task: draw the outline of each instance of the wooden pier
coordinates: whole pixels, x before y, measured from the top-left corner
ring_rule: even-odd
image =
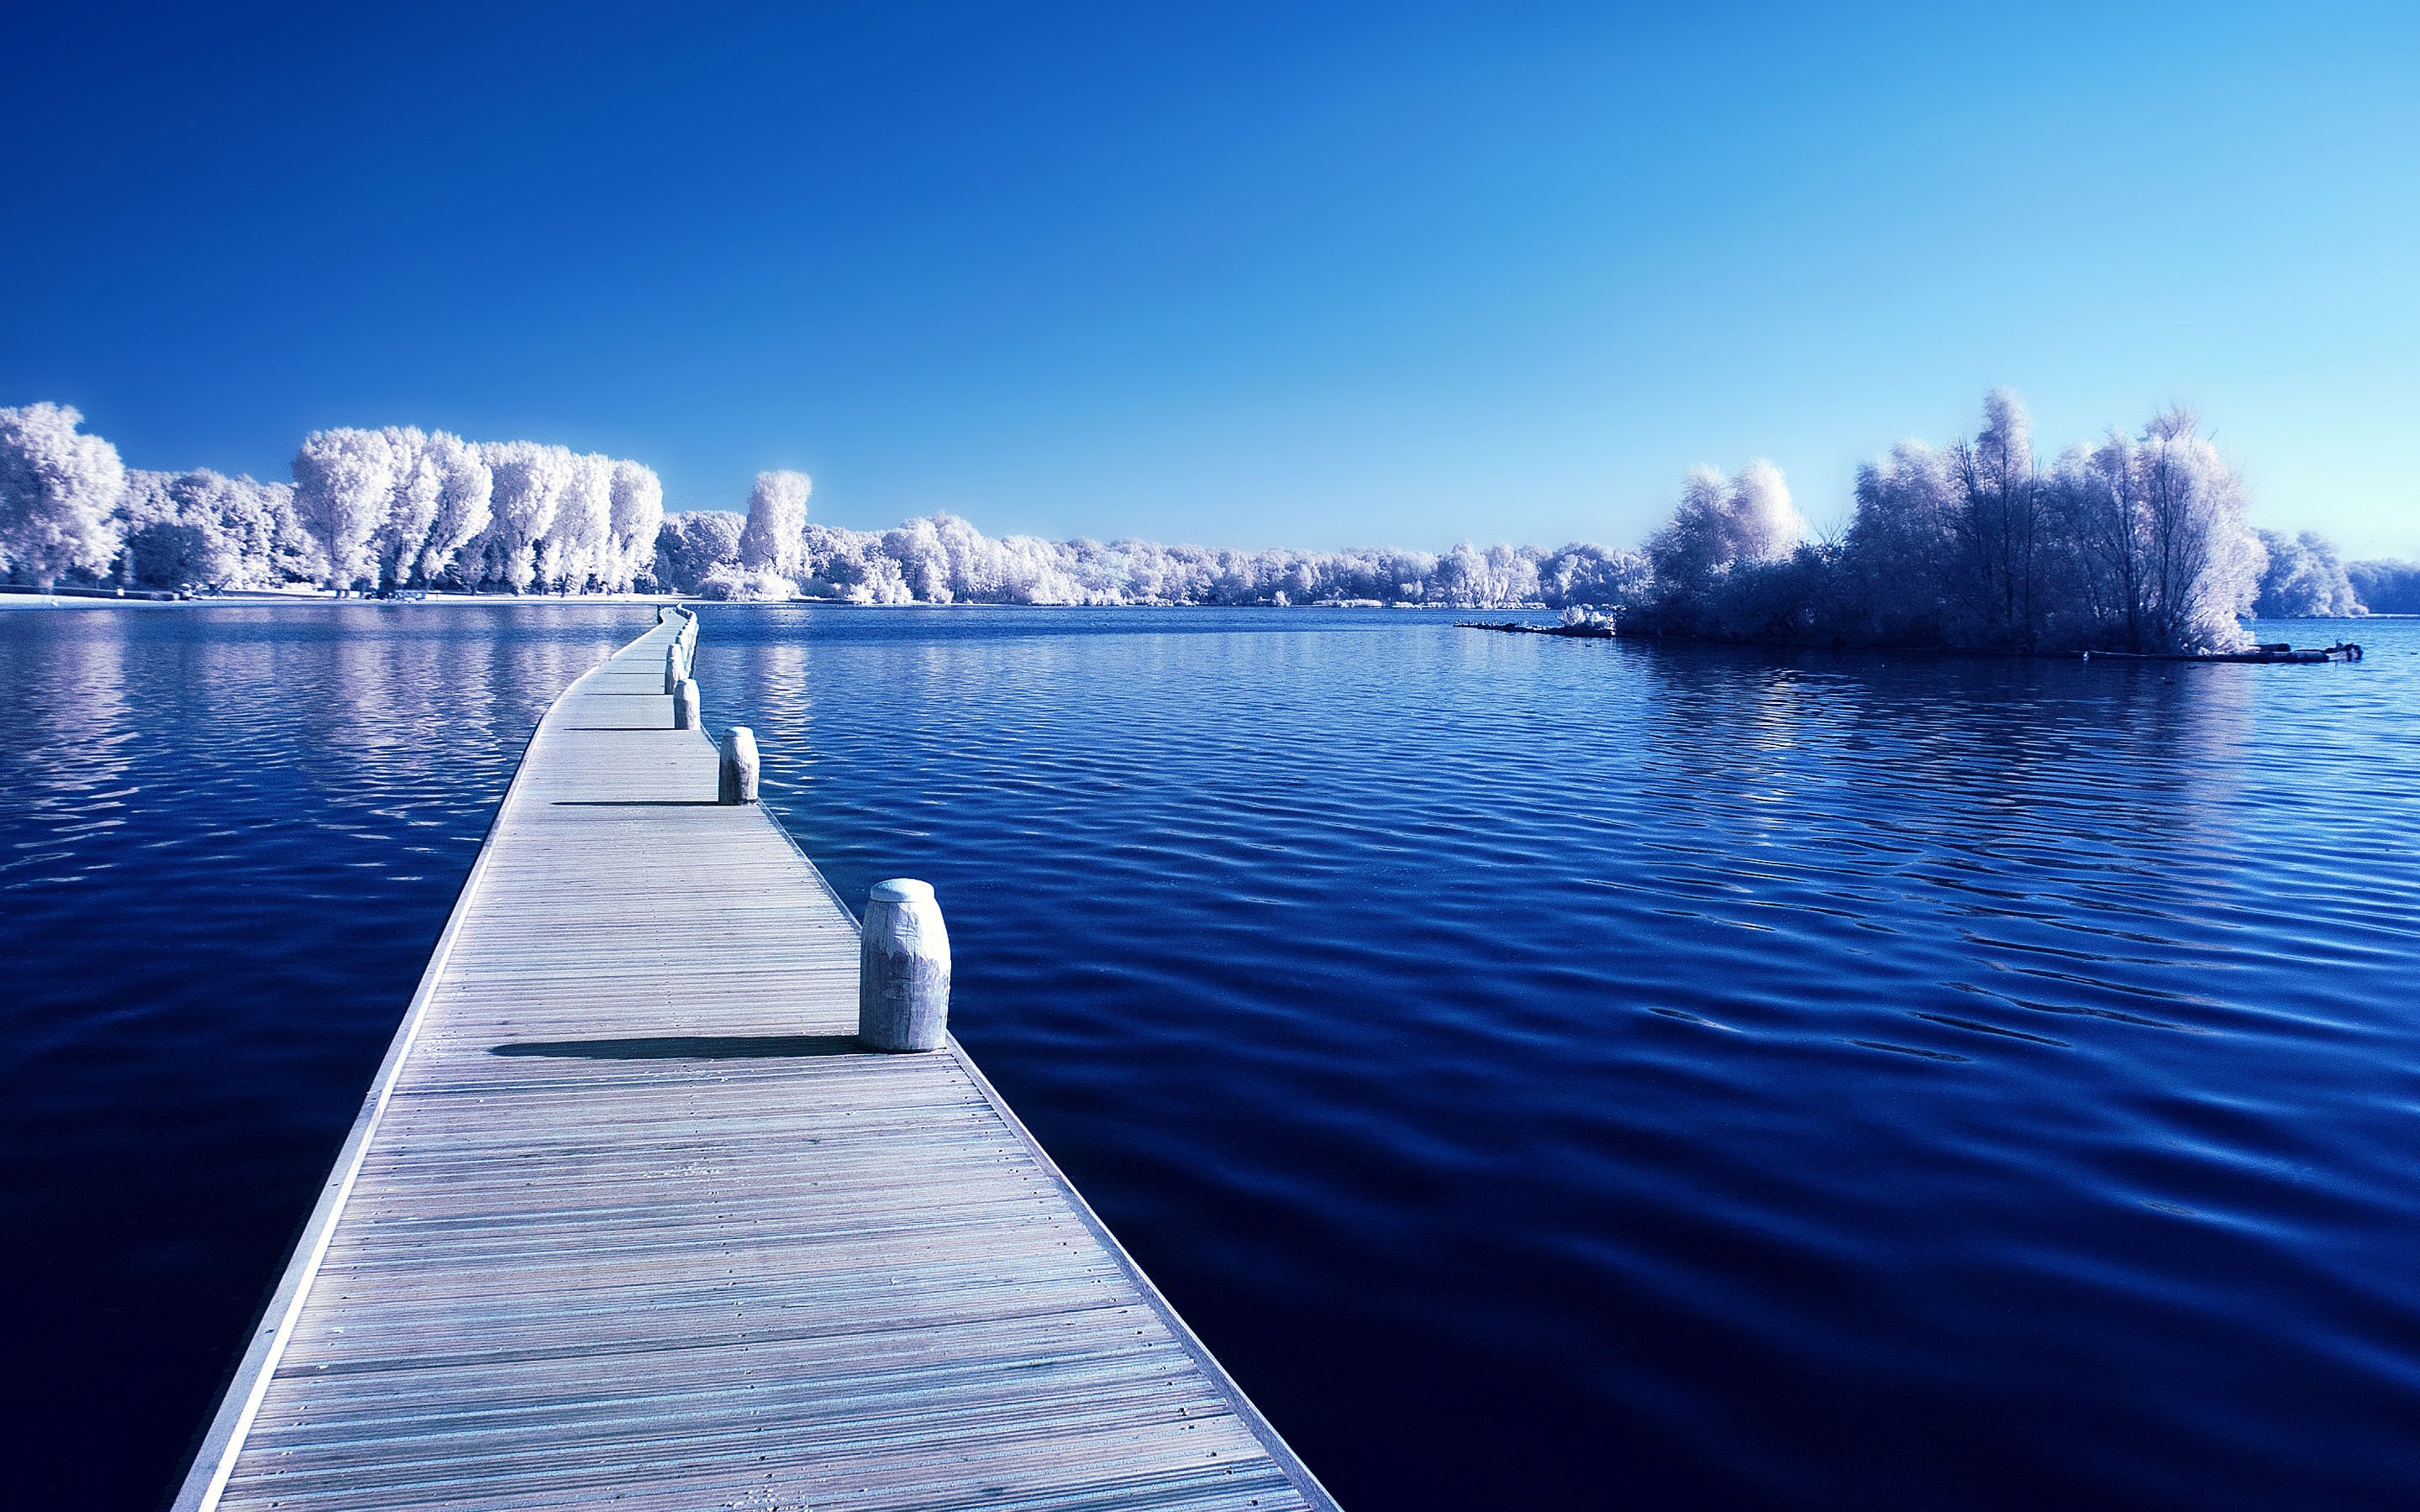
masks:
[[[702,729],[675,729],[663,674],[676,615],[575,683],[541,721],[352,1132],[175,1504],[177,1508],[584,1507],[1206,1509],[1333,1507],[1326,1494],[1109,1235],[956,1044],[930,1054],[872,1054],[856,1044],[859,936],[850,913],[762,807],[717,804],[718,752]]]

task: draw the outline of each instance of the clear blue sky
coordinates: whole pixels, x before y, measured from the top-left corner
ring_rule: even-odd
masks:
[[[947,507],[990,530],[1295,546],[1637,539],[1662,516],[1686,466],[1773,457],[1816,521],[1844,515],[1854,465],[1906,434],[1944,440],[1969,428],[1987,386],[2016,387],[2053,442],[2190,400],[2249,471],[2260,523],[2325,530],[2356,554],[2420,554],[2420,7],[1778,7],[1064,6],[521,7],[15,7],[0,52],[0,130],[10,172],[0,402],[70,401],[133,462],[284,475],[300,435],[321,424],[402,423],[607,450],[655,464],[675,508],[735,506],[758,468],[811,471],[819,518],[865,527]]]

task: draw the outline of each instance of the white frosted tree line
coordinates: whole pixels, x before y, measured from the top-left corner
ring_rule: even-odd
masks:
[[[347,590],[379,587],[620,592],[650,586],[664,496],[660,479],[643,464],[526,441],[480,443],[411,426],[315,431],[297,451],[292,486],[202,471],[172,473],[125,469],[110,442],[83,431],[77,410],[47,403],[0,409],[0,576],[17,584],[258,590],[314,584]]]
[[[195,582],[240,590],[271,589],[326,578],[325,556],[302,527],[294,507],[294,490],[289,485],[227,477],[207,469],[176,474],[130,469],[117,517],[123,532],[123,548],[114,575],[122,586],[172,589]]]
[[[657,548],[658,577],[670,589],[711,598],[788,597],[795,594],[863,604],[983,603],[1036,605],[1406,603],[1465,608],[1507,608],[1531,604],[1610,607],[1629,601],[1646,582],[1645,559],[1636,551],[1579,543],[1553,552],[1531,548],[1460,546],[1442,555],[1395,549],[1329,551],[1239,550],[1138,541],[1048,540],[1030,535],[986,536],[965,519],[943,513],[876,532],[804,522],[795,557],[774,556],[749,528],[779,496],[761,486],[752,497],[752,515],[706,510],[664,516]]]
[[[2185,410],[2040,461],[2022,403],[1995,390],[1975,437],[1940,446],[1907,440],[1857,472],[1853,517],[1838,539],[1811,541],[1779,470],[1758,461],[1729,476],[1702,468],[1688,473],[1671,520],[1640,551],[1582,543],[1558,549],[1464,544],[1448,550],[1245,551],[1126,540],[992,538],[948,513],[867,532],[811,521],[812,482],[801,472],[759,474],[745,510],[665,514],[662,483],[644,465],[530,441],[477,442],[407,426],[315,431],[297,451],[293,486],[211,473],[131,471],[73,409],[47,403],[0,410],[0,573],[15,582],[269,588],[300,583],[568,593],[653,587],[723,598],[813,596],[865,603],[1171,604],[1388,603],[1485,609],[1528,605],[1622,609],[1632,630],[1724,637],[2045,649],[2086,646],[2159,651],[2239,644],[2257,593],[2264,614],[2362,613],[2365,593],[2402,609],[2420,604],[2420,566],[2389,562],[2341,563],[2324,539],[2248,531],[2242,483]]]
[[[1460,546],[1443,557],[1414,551],[1242,551],[1138,541],[1048,540],[1030,535],[988,537],[965,519],[943,512],[881,532],[852,531],[810,520],[811,480],[798,472],[768,471],[756,478],[744,512],[699,511],[663,516],[656,545],[657,578],[672,590],[711,598],[787,598],[796,594],[865,604],[992,603],[1030,605],[1419,603],[1471,608],[1502,608],[1532,603],[1614,606],[1637,592],[1645,580],[1645,560],[1637,552],[1579,543],[1554,553],[1528,548]]]
[[[642,464],[532,441],[473,443],[448,433],[393,426],[376,430],[347,427],[314,432],[301,446],[294,464],[297,513],[325,555],[331,585],[344,588],[442,586],[523,592],[626,592],[650,575],[663,496],[659,478]]]

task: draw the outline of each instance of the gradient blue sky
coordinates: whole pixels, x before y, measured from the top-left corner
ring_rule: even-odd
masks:
[[[2252,478],[2257,522],[2325,530],[2355,554],[2420,554],[2420,7],[1777,7],[830,6],[773,8],[424,7],[13,8],[0,58],[0,122],[16,208],[1,239],[0,403],[72,402],[136,464],[287,474],[295,441],[313,426],[401,423],[606,450],[655,464],[675,508],[737,506],[756,469],[797,466],[817,478],[816,517],[862,527],[946,507],[992,531],[1296,546],[1637,539],[1662,517],[1686,466],[1773,457],[1818,524],[1844,517],[1854,465],[1907,434],[1943,440],[1971,427],[1986,387],[2017,388],[2054,443],[2192,401]]]

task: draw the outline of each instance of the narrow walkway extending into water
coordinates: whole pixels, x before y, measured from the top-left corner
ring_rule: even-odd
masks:
[[[175,1504],[182,1509],[491,1507],[1302,1508],[1333,1504],[1102,1227],[954,1042],[939,1054],[879,1056],[855,1046],[858,935],[851,915],[762,807],[716,805],[717,751],[701,732],[673,730],[661,670],[675,618],[574,684],[541,722],[364,1109]]]

